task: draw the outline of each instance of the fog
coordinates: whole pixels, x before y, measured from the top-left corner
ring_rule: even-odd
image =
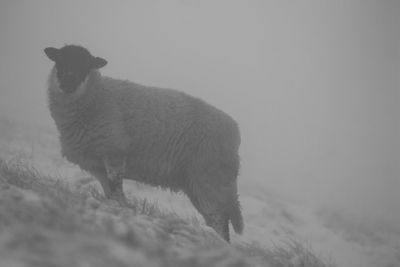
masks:
[[[133,80],[142,84],[175,88],[202,98],[230,114],[238,121],[242,133],[240,185],[245,186],[253,184],[295,199],[336,207],[372,220],[400,221],[400,109],[400,33],[400,1],[205,1],[183,0],[157,1],[21,1],[0,1],[0,113],[16,120],[31,121],[38,125],[52,125],[46,102],[46,81],[52,64],[42,52],[48,46],[60,47],[67,43],[84,45],[95,55],[108,59],[108,65],[101,70],[104,75]]]

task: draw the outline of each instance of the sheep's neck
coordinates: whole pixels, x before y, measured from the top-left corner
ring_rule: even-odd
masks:
[[[93,118],[94,114],[99,114],[97,109],[101,108],[99,104],[100,103],[99,98],[101,98],[100,90],[96,90],[95,86],[97,82],[98,73],[91,73],[88,81],[82,93],[78,96],[67,96],[62,93],[60,93],[59,88],[50,88],[50,109],[59,130],[62,135],[78,130],[83,131]]]

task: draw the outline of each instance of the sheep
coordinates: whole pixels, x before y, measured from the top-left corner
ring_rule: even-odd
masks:
[[[59,49],[51,47],[45,48],[44,52],[50,60],[55,62],[48,79],[48,101],[50,113],[58,129],[62,155],[68,160],[94,176],[100,183],[107,198],[126,204],[126,198],[123,191],[123,179],[130,179],[147,184],[185,193],[195,207],[204,218],[207,225],[211,227],[224,239],[229,242],[229,221],[237,233],[241,234],[244,227],[237,190],[237,179],[239,168],[239,155],[240,135],[237,123],[227,114],[200,99],[176,90],[145,86],[128,81],[102,76],[98,70],[108,63],[105,59],[93,56],[86,48],[76,45],[67,45]]]

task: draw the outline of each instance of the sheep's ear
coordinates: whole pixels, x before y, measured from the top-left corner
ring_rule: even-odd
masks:
[[[58,57],[59,51],[59,49],[51,47],[47,47],[49,48],[45,48],[44,51],[48,58],[53,61],[56,61]]]
[[[104,59],[100,57],[94,57],[92,61],[92,66],[94,69],[98,69],[106,65],[107,63],[108,62]]]

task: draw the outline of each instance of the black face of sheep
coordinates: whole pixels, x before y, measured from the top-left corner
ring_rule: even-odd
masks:
[[[85,49],[79,46],[71,45],[67,45],[60,49],[49,47],[44,50],[49,59],[55,62],[55,66],[57,71],[57,77],[60,84],[60,88],[66,93],[73,93],[77,90],[78,86],[84,82],[90,70],[95,69],[101,68],[107,64],[106,60],[102,58],[93,56]]]

